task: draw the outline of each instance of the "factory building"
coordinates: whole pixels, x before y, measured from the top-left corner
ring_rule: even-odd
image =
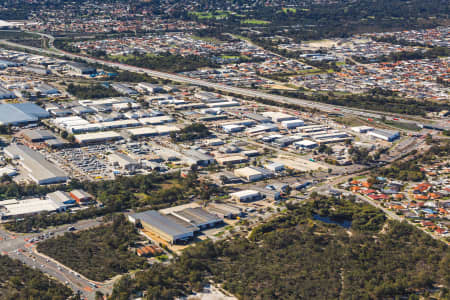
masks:
[[[43,118],[47,118],[51,115],[48,112],[35,104],[28,102],[23,103],[9,104],[0,104],[0,125],[17,125],[21,124],[34,123]]]
[[[38,184],[50,184],[66,182],[69,178],[64,171],[59,168],[50,162],[41,154],[31,149],[24,145],[18,144],[12,144],[4,149],[5,154],[7,155],[12,159],[17,160],[19,164],[23,166],[26,171],[28,171],[28,175],[32,180]]]
[[[230,219],[242,216],[242,209],[232,205],[224,203],[210,203],[206,208],[209,212],[218,216],[222,218],[226,218]]]
[[[230,156],[216,157],[217,162],[221,165],[229,165],[243,163],[248,161],[248,159],[246,156],[242,155],[232,155]]]
[[[263,179],[265,177],[263,172],[251,167],[245,167],[243,168],[235,169],[234,171],[234,175],[245,179],[248,181],[255,181]]]
[[[199,230],[199,228],[189,223],[170,215],[165,215],[153,210],[143,212],[130,215],[127,218],[134,224],[142,226],[144,233],[148,232],[150,235],[154,235],[171,244],[176,244],[180,242],[189,240],[193,237],[195,232]]]
[[[77,204],[76,200],[71,197],[69,193],[62,191],[56,191],[46,195],[46,198],[52,200],[57,203],[61,203],[67,206],[72,206]]]
[[[58,201],[48,199],[32,198],[34,199],[18,200],[14,199],[2,201],[0,203],[0,218],[5,219],[22,218],[28,216],[34,215],[45,212],[57,212],[64,211],[67,206]]]
[[[207,154],[201,152],[197,150],[189,149],[191,150],[188,150],[183,153],[186,161],[191,165],[207,166],[208,165],[215,163],[215,158]]]
[[[140,163],[127,155],[120,153],[113,153],[108,156],[108,160],[110,161],[112,165],[117,166],[118,166],[123,169],[129,171],[135,171],[135,170],[140,168]]]
[[[160,86],[154,84],[146,83],[140,83],[136,86],[142,90],[143,90],[149,93],[160,93],[165,92],[163,88]]]
[[[77,74],[80,75],[87,75],[96,74],[97,72],[96,68],[80,63],[74,62],[70,62],[66,64],[69,68],[71,70]]]
[[[178,127],[174,126],[159,125],[159,126],[148,127],[144,127],[129,129],[127,130],[130,135],[136,137],[146,137],[158,135],[166,135],[172,133],[172,132],[176,132],[180,130]]]
[[[245,128],[245,126],[241,125],[234,124],[231,124],[227,125],[222,125],[222,129],[227,133],[233,133],[243,131]]]
[[[75,137],[75,141],[80,144],[86,144],[104,142],[116,140],[119,140],[123,138],[119,133],[112,131],[103,131],[105,132],[92,133],[80,134],[73,136]]]
[[[35,87],[36,92],[40,93],[41,95],[46,96],[59,95],[59,91],[55,88],[47,84],[43,83]]]
[[[373,131],[374,129],[373,127],[367,126],[357,126],[355,127],[351,127],[350,129],[355,132],[360,133],[366,133],[370,131]]]
[[[276,163],[271,163],[264,166],[267,169],[273,172],[281,172],[285,170],[285,168],[284,164],[278,163],[274,162]]]
[[[295,120],[291,120],[283,121],[281,122],[281,126],[286,129],[294,129],[298,127],[304,126],[304,121],[299,119],[293,119]]]
[[[93,202],[94,201],[94,197],[88,193],[83,190],[79,189],[75,189],[77,190],[73,190],[69,193],[70,195],[78,204],[83,205],[87,205]]]
[[[275,123],[279,123],[284,121],[295,120],[296,118],[297,117],[281,112],[276,112],[270,111],[268,112],[264,112],[261,114],[265,117],[269,118]]]
[[[35,130],[31,129],[25,129],[20,132],[20,135],[24,137],[27,141],[35,143],[45,142],[46,140],[55,139],[56,139],[56,137],[53,133],[48,130],[43,130],[39,129]]]
[[[317,143],[309,140],[301,140],[303,141],[295,142],[294,145],[295,147],[303,149],[312,149],[317,147],[318,145]]]
[[[114,83],[110,85],[112,86],[111,87],[118,92],[125,95],[137,95],[138,93],[138,92],[131,88],[126,85],[119,83]]]
[[[0,86],[0,99],[11,99],[16,98],[16,95],[12,92],[7,89],[4,88]]]
[[[213,227],[223,222],[223,220],[217,216],[208,212],[202,208],[198,207],[194,208],[190,207],[179,211],[173,211],[171,214],[176,217],[199,228],[202,230],[208,228]]]
[[[232,193],[230,195],[234,201],[235,200],[241,202],[247,202],[260,200],[263,198],[262,194],[258,191],[252,190],[243,190],[238,192]]]
[[[376,138],[391,142],[395,140],[400,137],[400,133],[397,131],[378,130],[372,130],[367,134]]]

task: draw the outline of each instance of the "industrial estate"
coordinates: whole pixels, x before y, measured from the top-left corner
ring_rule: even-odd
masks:
[[[449,23],[438,14],[410,16],[411,25],[398,25],[393,15],[376,26],[379,16],[364,16],[344,33],[330,25],[316,25],[316,9],[348,9],[347,4],[273,1],[262,6],[252,0],[246,6],[227,0],[227,9],[209,0],[211,7],[185,1],[110,1],[87,0],[71,1],[5,1],[0,10],[0,82],[0,268],[5,274],[0,283],[1,299],[449,299],[449,273],[450,214]],[[26,269],[31,273],[19,284],[8,273],[24,274]],[[295,17],[310,23],[310,34],[304,32]],[[421,17],[431,21],[422,27],[414,23]],[[285,283],[274,279],[288,273]],[[13,3],[24,3],[27,13]],[[438,8],[448,16],[448,5]],[[351,23],[345,14],[338,17]]]

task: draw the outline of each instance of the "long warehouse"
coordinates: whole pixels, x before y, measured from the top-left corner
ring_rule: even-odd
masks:
[[[50,162],[46,160],[44,156],[38,152],[35,151],[22,144],[12,144],[4,149],[5,154],[9,156],[12,159],[18,160],[19,163],[28,171],[28,175],[32,180],[38,184],[50,184],[66,182],[69,178],[65,172]]]

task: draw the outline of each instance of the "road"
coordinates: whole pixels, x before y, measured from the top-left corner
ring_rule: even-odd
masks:
[[[54,38],[50,35],[37,33],[49,40],[50,50],[33,47],[19,44],[4,40],[0,40],[0,43],[9,46],[28,50],[47,55],[52,55],[77,60],[81,60],[87,63],[104,65],[109,67],[131,72],[142,73],[157,78],[214,89],[220,91],[248,97],[268,100],[284,104],[290,104],[297,105],[309,108],[313,108],[321,111],[339,113],[358,116],[366,118],[380,118],[384,115],[388,115],[388,119],[393,118],[390,113],[383,111],[371,111],[345,107],[306,100],[276,95],[250,89],[240,88],[188,77],[181,75],[158,71],[124,64],[70,53],[52,47]],[[402,122],[411,122],[416,123],[416,121],[409,121],[403,118]],[[403,117],[408,118],[408,116]]]
[[[72,225],[66,225],[44,231],[39,233],[25,234],[12,234],[4,230],[0,230],[0,254],[9,256],[14,259],[18,259],[30,267],[41,271],[51,277],[67,285],[75,292],[80,291],[82,298],[91,300],[95,299],[95,292],[98,290],[105,294],[112,291],[113,282],[102,283],[98,283],[90,280],[58,262],[37,252],[36,245],[40,240],[32,242],[31,241],[41,236],[56,236],[64,234],[70,226],[75,226],[77,230],[83,230],[101,225],[100,219],[94,219],[92,220],[84,220]],[[97,284],[97,289],[93,286]]]

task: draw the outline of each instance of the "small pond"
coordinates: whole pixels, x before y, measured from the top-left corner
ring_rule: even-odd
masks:
[[[329,224],[336,224],[347,229],[348,229],[351,227],[351,223],[353,223],[349,220],[342,220],[334,219],[327,217],[323,217],[317,214],[316,214],[314,215],[313,216],[314,220],[318,220]]]

